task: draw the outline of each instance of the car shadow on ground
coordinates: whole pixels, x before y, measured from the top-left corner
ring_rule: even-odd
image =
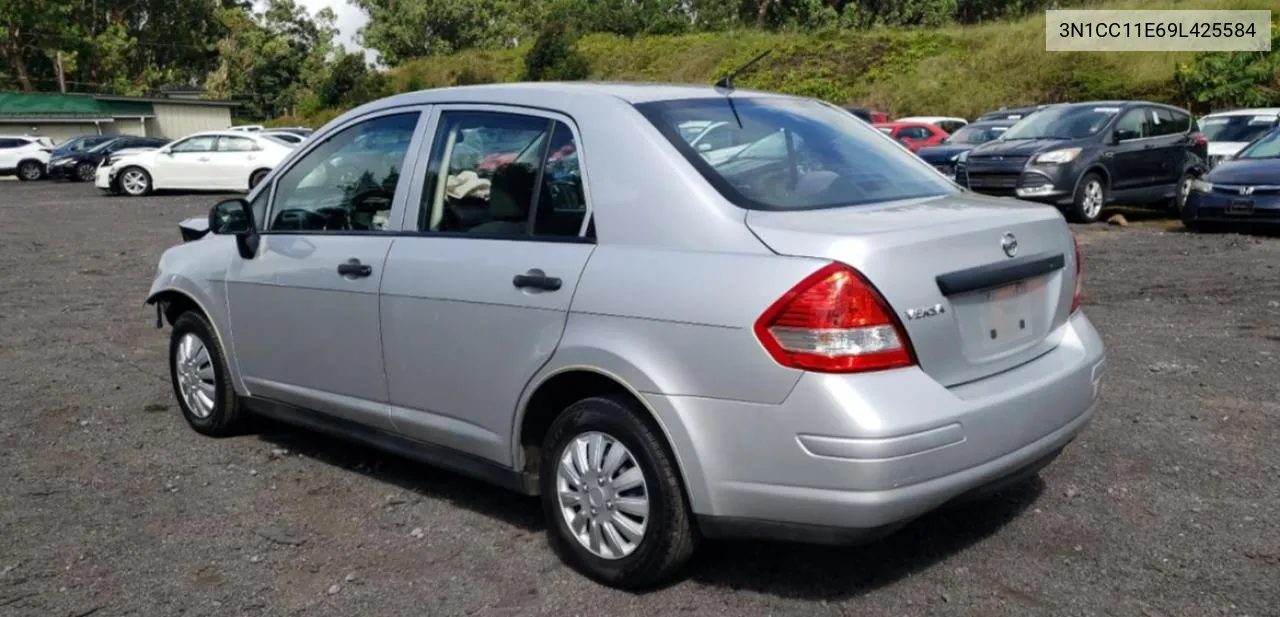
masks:
[[[1036,475],[986,497],[942,508],[918,519],[890,535],[866,545],[846,547],[818,546],[759,541],[705,541],[684,575],[668,583],[674,585],[685,579],[715,586],[750,590],[786,598],[839,600],[859,596],[926,569],[988,537],[1029,508],[1044,491],[1043,481]],[[531,532],[542,532],[546,526],[538,499],[524,496],[473,479],[339,439],[262,419],[257,429],[258,439],[327,464],[336,465],[426,498],[447,500],[454,505]]]

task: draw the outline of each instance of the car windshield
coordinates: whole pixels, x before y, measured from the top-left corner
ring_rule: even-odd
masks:
[[[57,146],[52,152],[56,155],[64,155],[73,152],[87,150],[91,148],[114,138],[107,136],[85,137],[75,138]]]
[[[88,148],[86,151],[92,153],[96,153],[101,152],[121,142],[122,138],[113,138]]]
[[[1276,129],[1248,146],[1236,155],[1236,159],[1265,159],[1280,158],[1280,129]]]
[[[1233,115],[1231,116],[1208,116],[1200,119],[1201,132],[1208,141],[1215,142],[1249,142],[1265,134],[1277,124],[1277,115]]]
[[[1078,139],[1088,137],[1096,134],[1109,124],[1120,111],[1121,107],[1110,105],[1077,105],[1045,109],[1030,115],[1004,133],[1003,140],[1055,139]]]
[[[732,98],[713,98],[647,102],[636,106],[718,191],[738,206],[749,209],[782,210],[829,208],[946,195],[959,190],[925,163],[846,111],[813,100],[780,98]],[[718,124],[727,133],[713,150],[692,146],[679,127],[695,120]]]
[[[1004,125],[968,125],[958,130],[949,137],[946,143],[953,144],[980,144],[995,139],[1008,130],[1010,126]]]

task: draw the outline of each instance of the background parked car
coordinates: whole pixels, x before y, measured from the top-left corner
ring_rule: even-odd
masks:
[[[940,127],[949,134],[955,133],[955,132],[969,123],[966,119],[957,117],[927,116],[914,116],[895,119],[895,122],[901,123],[916,122],[930,124]]]
[[[1205,176],[1192,181],[1186,203],[1181,213],[1182,222],[1191,229],[1211,227],[1217,224],[1246,222],[1274,227],[1280,226],[1280,128],[1275,128],[1262,137],[1252,142],[1230,159],[1224,160]]]
[[[1057,105],[1037,112],[1006,131],[999,139],[978,146],[958,157],[957,182],[976,191],[992,195],[1011,196],[1053,204],[1063,208],[1069,219],[1078,222],[1095,222],[1105,204],[1113,202],[1140,203],[1164,202],[1179,212],[1193,178],[1206,171],[1207,141],[1199,134],[1189,112],[1172,106],[1142,101],[1105,101]]]
[[[301,135],[296,132],[292,131],[273,129],[269,129],[256,133],[261,136],[271,138],[296,146],[306,139],[306,135]]]
[[[14,136],[0,136],[0,176],[17,176],[20,180],[27,181],[38,180],[44,176],[53,146],[52,140],[46,137]]]
[[[292,145],[254,133],[235,131],[212,131],[193,134],[158,149],[124,156],[98,173],[95,182],[98,187],[111,193],[120,192],[133,196],[145,195],[156,189],[244,191],[253,187],[276,165],[295,149]]]
[[[50,152],[50,159],[53,160],[74,152],[83,151],[116,138],[118,136],[112,135],[83,135],[68,139],[56,145]]]
[[[913,152],[921,148],[938,144],[948,136],[947,132],[937,125],[920,122],[895,122],[888,123],[876,123],[872,126],[897,140]]]
[[[159,148],[169,143],[169,139],[153,137],[110,136],[104,141],[97,142],[91,147],[74,150],[60,154],[55,149],[47,166],[47,174],[54,180],[64,179],[89,182],[94,181],[97,170],[104,160],[111,155],[128,149],[143,148]]]
[[[936,168],[942,173],[954,179],[956,161],[961,153],[966,152],[979,145],[995,139],[1016,124],[1016,120],[999,120],[1001,121],[978,122],[966,125],[942,140],[939,145],[924,147],[917,150],[916,154]]]
[[[847,106],[843,108],[869,123],[885,123],[890,121],[890,117],[887,113],[854,106]]]
[[[1259,108],[1257,109],[1243,109],[1215,112],[1199,119],[1198,124],[1202,133],[1208,141],[1208,161],[1210,169],[1222,161],[1240,151],[1250,142],[1266,134],[1280,123],[1280,108]]]

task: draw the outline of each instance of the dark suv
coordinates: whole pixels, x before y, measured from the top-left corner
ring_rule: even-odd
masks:
[[[1096,221],[1104,205],[1115,202],[1142,204],[1165,202],[1174,213],[1180,211],[1193,179],[1206,171],[1207,144],[1188,111],[1166,105],[1142,101],[1112,101],[1056,105],[1036,112],[1006,131],[999,139],[982,144],[957,158],[956,182],[980,193],[1044,202],[1060,206],[1071,221],[1086,223]]]

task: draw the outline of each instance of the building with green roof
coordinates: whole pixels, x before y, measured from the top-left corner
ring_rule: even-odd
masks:
[[[0,134],[50,137],[57,142],[79,135],[116,134],[177,138],[198,131],[224,129],[232,126],[231,111],[237,102],[196,98],[199,93],[187,88],[155,97],[133,97],[79,94],[0,92]]]

